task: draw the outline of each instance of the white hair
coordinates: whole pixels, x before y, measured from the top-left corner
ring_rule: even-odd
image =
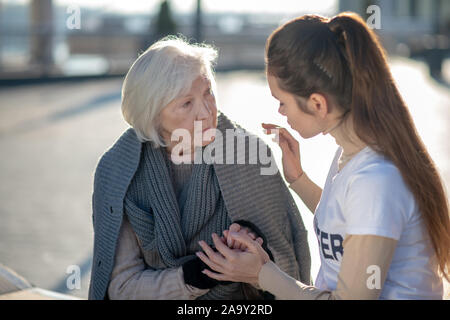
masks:
[[[216,97],[216,85],[213,72],[213,65],[217,58],[217,49],[205,44],[190,44],[185,40],[178,37],[168,36],[154,43],[144,52],[137,59],[132,65],[125,78],[122,88],[122,113],[125,120],[134,128],[140,142],[151,141],[155,147],[166,146],[159,133],[159,115],[162,109],[175,99],[186,94],[190,89],[193,81],[200,75],[205,75],[211,82],[211,89]]]

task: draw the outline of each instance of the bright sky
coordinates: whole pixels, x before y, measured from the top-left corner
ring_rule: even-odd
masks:
[[[202,0],[203,9],[207,12],[238,12],[261,13],[294,13],[298,12],[323,13],[333,13],[337,7],[337,0],[322,0],[318,1],[302,0],[208,0]],[[77,5],[94,8],[101,8],[107,11],[120,11],[126,13],[136,13],[151,12],[155,10],[161,0],[62,0],[53,0],[56,5]],[[173,9],[178,12],[182,13],[193,12],[196,4],[196,0],[170,0]],[[25,3],[31,0],[0,0],[0,2],[9,3]]]

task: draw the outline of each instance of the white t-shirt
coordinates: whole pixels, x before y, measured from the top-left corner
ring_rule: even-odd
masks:
[[[404,182],[399,171],[394,164],[367,146],[358,153],[338,172],[338,160],[343,150],[339,147],[332,163],[320,201],[315,211],[314,226],[319,244],[321,263],[315,286],[322,289],[335,291],[343,253],[343,241],[347,235],[376,235],[399,240],[379,299],[442,299],[443,293],[442,281],[435,271],[435,254],[413,195]],[[368,272],[368,277],[373,274]]]

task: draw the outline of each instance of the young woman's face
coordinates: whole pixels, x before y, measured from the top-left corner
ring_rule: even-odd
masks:
[[[267,75],[268,82],[272,95],[276,99],[280,102],[278,112],[287,118],[287,121],[291,128],[297,131],[302,138],[311,138],[322,132],[324,124],[321,122],[315,114],[308,114],[302,111],[298,105],[294,96],[294,95],[281,89],[278,84],[277,78],[271,75]]]
[[[179,97],[170,102],[167,106],[163,108],[160,114],[160,124],[161,134],[167,144],[172,145],[171,141],[172,133],[177,129],[185,129],[190,133],[191,139],[191,146],[194,146],[194,137],[196,137],[195,146],[205,146],[212,142],[211,135],[206,132],[208,129],[210,134],[212,129],[217,128],[217,110],[215,98],[212,91],[210,80],[204,76],[199,76],[193,82],[190,91],[184,96]],[[194,126],[195,122],[197,122],[197,126]],[[184,144],[189,141],[183,141]]]

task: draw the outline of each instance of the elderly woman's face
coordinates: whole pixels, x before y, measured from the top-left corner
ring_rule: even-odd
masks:
[[[185,129],[190,133],[191,139],[190,143],[194,147],[194,137],[196,137],[195,146],[206,146],[214,140],[211,136],[212,131],[207,129],[215,129],[217,125],[217,110],[215,98],[211,89],[211,82],[204,76],[199,76],[193,82],[190,91],[184,96],[179,97],[175,99],[162,109],[160,114],[161,134],[168,145],[174,145],[171,141],[172,133],[177,129]]]

